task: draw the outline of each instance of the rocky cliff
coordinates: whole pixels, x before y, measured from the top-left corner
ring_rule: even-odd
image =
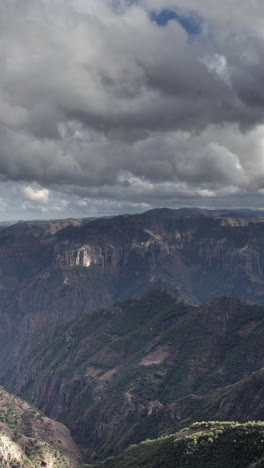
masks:
[[[65,423],[81,446],[85,448],[91,457],[104,457],[149,437],[155,437],[172,432],[183,426],[201,418],[209,418],[246,420],[251,418],[258,419],[263,417],[263,408],[258,402],[262,394],[255,391],[257,401],[254,405],[251,392],[243,399],[243,391],[234,393],[232,385],[249,378],[254,380],[251,374],[264,366],[263,347],[264,325],[264,307],[249,304],[237,299],[222,297],[202,306],[191,306],[162,291],[154,291],[139,300],[131,300],[87,314],[67,325],[61,326],[54,330],[43,330],[32,335],[26,340],[11,345],[0,354],[0,380],[10,390],[31,401],[49,415]]]
[[[200,213],[176,213],[172,210],[155,210],[141,215],[116,217],[109,219],[39,223],[20,223],[0,230],[0,382],[8,389],[35,403],[50,415],[69,425],[76,439],[94,457],[104,456],[150,436],[155,437],[181,427],[185,420],[199,419],[194,398],[203,398],[209,393],[244,380],[264,366],[262,348],[263,337],[264,269],[264,221],[262,217]],[[193,412],[183,411],[185,396],[191,397]],[[239,296],[242,300],[215,297],[224,296]],[[258,306],[247,304],[244,299],[257,302]],[[244,418],[243,408],[234,416]],[[141,300],[136,299],[148,291],[153,291]],[[231,419],[233,413],[221,412]],[[263,414],[257,408],[253,415]]]
[[[72,440],[68,429],[60,423],[50,420],[27,403],[9,394],[0,387],[0,466],[3,468],[34,468],[42,466],[48,468],[76,468],[80,466],[82,459],[80,452]]]
[[[209,301],[218,296],[230,295],[258,303],[264,303],[264,235],[264,225],[263,218],[246,217],[210,216],[200,213],[190,216],[180,216],[172,210],[155,210],[146,214],[131,216],[120,216],[109,219],[101,219],[90,221],[65,221],[17,223],[0,231],[0,336],[0,347],[5,346],[10,339],[30,334],[43,327],[66,323],[81,315],[109,305],[120,300],[139,297],[151,289],[163,287],[184,300],[197,304]]]

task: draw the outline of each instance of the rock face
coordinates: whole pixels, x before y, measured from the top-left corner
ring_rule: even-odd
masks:
[[[110,219],[78,221],[72,220],[36,223],[20,223],[0,230],[0,349],[12,339],[34,333],[38,329],[42,329],[48,323],[50,327],[68,322],[83,314],[125,299],[139,297],[151,289],[163,287],[185,300],[197,304],[205,302],[222,295],[239,297],[260,304],[264,304],[264,218],[242,217],[235,214],[233,218],[226,215],[210,216],[204,211],[153,210],[142,215],[120,216]]]
[[[264,218],[197,211],[154,210],[141,215],[116,217],[109,219],[39,223],[19,223],[0,230],[0,383],[43,409],[48,415],[68,424],[79,443],[86,448],[91,457],[102,457],[148,437],[155,437],[180,427],[186,419],[192,421],[192,414],[199,419],[193,399],[193,413],[183,414],[179,401],[191,395],[202,398],[208,393],[243,380],[264,366],[263,355],[264,251]],[[242,300],[255,301],[259,306],[250,305]],[[221,296],[238,296],[241,301]],[[236,416],[244,418],[242,408]],[[139,300],[148,290],[153,292]]]
[[[0,355],[0,379],[7,389],[20,395],[32,402],[50,416],[63,422],[69,427],[76,440],[88,452],[89,456],[103,458],[145,438],[169,434],[191,422],[202,419],[242,420],[263,418],[263,382],[255,378],[253,373],[264,366],[263,346],[264,326],[264,307],[249,304],[237,299],[222,297],[202,306],[191,306],[162,291],[153,291],[140,300],[131,300],[84,315],[68,325],[61,326],[54,330],[37,332],[22,342],[10,344]],[[253,391],[242,392],[248,380],[255,383]]]
[[[220,388],[208,394],[202,396],[192,395],[182,399],[176,403],[171,404],[166,410],[170,413],[171,419],[182,421],[184,419],[186,423],[196,420],[198,421],[209,420],[213,417],[217,420],[241,421],[254,420],[260,420],[264,421],[264,367],[232,385]],[[168,414],[163,415],[164,420],[168,421]]]
[[[48,468],[75,468],[79,467],[82,459],[78,449],[72,440],[69,432],[67,428],[61,424],[47,418],[28,404],[20,399],[9,394],[0,387],[0,466],[4,468],[34,468],[42,466]]]

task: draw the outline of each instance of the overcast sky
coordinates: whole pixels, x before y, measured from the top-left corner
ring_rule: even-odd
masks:
[[[264,207],[264,0],[2,0],[0,4],[0,219],[18,219],[76,217],[139,212],[155,207],[199,206],[204,207]]]

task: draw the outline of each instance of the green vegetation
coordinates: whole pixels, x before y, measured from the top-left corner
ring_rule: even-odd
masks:
[[[148,440],[143,442],[138,445],[129,447],[127,450],[117,457],[110,458],[98,466],[106,468],[179,468],[247,468],[250,464],[258,461],[264,454],[264,423],[260,422],[250,422],[245,424],[221,422],[194,423],[191,427],[183,432],[153,440]]]
[[[19,348],[19,366],[15,367],[9,388],[57,418],[68,426],[76,441],[88,452],[88,456],[101,459],[116,454],[131,444],[139,442],[150,437],[154,438],[178,431],[185,425],[195,421],[216,419],[244,421],[250,419],[264,419],[263,372],[258,370],[263,366],[264,307],[249,304],[230,298],[220,298],[204,306],[190,306],[176,299],[161,289],[149,293],[141,299],[119,302],[113,306],[83,316],[71,323],[43,333],[31,336],[29,345]],[[5,365],[8,374],[11,365],[7,358]],[[42,388],[50,397],[45,399]]]

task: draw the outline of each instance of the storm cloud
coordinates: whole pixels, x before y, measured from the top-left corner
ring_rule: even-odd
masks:
[[[0,86],[0,216],[38,217],[42,212],[49,216],[66,216],[141,211],[154,206],[180,206],[185,205],[263,207],[264,169],[263,145],[264,141],[264,20],[264,3],[257,0],[224,0],[214,5],[208,0],[144,0],[140,1],[80,0],[4,0],[0,6],[0,57],[1,63]],[[160,25],[157,19],[160,13],[166,21]]]

